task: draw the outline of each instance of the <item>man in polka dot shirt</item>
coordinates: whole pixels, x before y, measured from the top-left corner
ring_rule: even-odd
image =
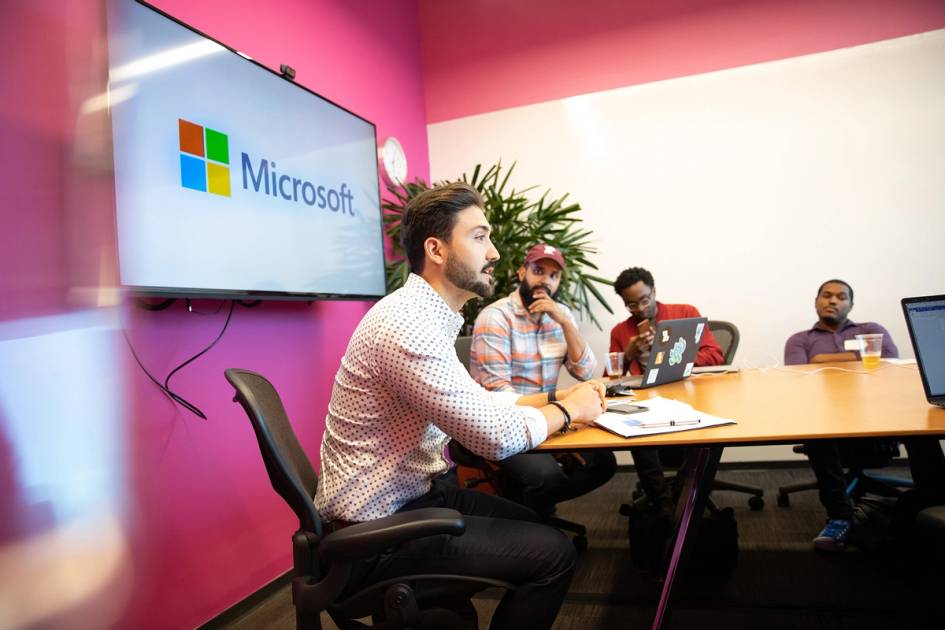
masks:
[[[525,394],[556,391],[560,370],[564,366],[575,379],[586,381],[592,377],[597,365],[593,352],[580,333],[576,322],[569,308],[555,300],[566,265],[562,252],[556,247],[539,242],[528,250],[518,271],[519,287],[509,295],[485,307],[476,319],[471,347],[470,374],[487,389]],[[578,497],[607,482],[616,472],[616,459],[611,451],[589,450],[571,454],[525,453],[506,458],[500,465],[505,495],[535,510],[545,520],[554,512],[556,503]]]
[[[375,304],[355,330],[335,379],[321,449],[321,477],[314,501],[321,515],[337,527],[418,508],[449,507],[466,515],[466,530],[462,536],[433,536],[401,545],[357,566],[348,587],[353,589],[403,574],[433,572],[490,577],[515,583],[518,588],[505,594],[493,617],[491,628],[551,628],[570,582],[575,560],[573,545],[559,531],[538,523],[534,511],[501,498],[460,488],[450,480],[442,449],[451,437],[482,457],[497,461],[539,445],[550,434],[568,427],[575,429],[588,425],[605,409],[603,385],[591,381],[560,391],[554,402],[544,393],[521,395],[511,392],[489,392],[474,381],[456,356],[454,342],[464,321],[459,311],[468,299],[492,295],[492,269],[499,255],[492,242],[481,198],[475,189],[461,182],[426,190],[408,203],[401,222],[401,236],[411,272],[404,286]]]

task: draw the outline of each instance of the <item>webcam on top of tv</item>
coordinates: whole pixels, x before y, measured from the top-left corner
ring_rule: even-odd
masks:
[[[280,64],[280,72],[282,76],[290,80],[294,80],[296,76],[296,70],[290,66],[286,64]]]

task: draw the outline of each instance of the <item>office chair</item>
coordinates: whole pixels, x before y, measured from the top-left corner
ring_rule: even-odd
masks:
[[[455,347],[458,359],[467,370],[468,372],[470,363],[472,340],[472,336],[458,336],[455,342]]]
[[[725,365],[731,365],[739,345],[740,339],[740,335],[736,326],[729,322],[718,320],[710,320],[707,325],[722,349],[723,353],[723,361]]]
[[[868,471],[867,468],[879,468],[887,465],[890,460],[900,455],[898,443],[885,440],[876,440],[875,452],[860,460],[842,462],[848,470],[847,477],[846,496],[857,498],[868,492],[882,496],[895,497],[901,493],[895,488],[912,488],[913,484],[912,480],[881,475]],[[818,484],[815,480],[778,487],[777,501],[778,507],[790,507],[790,494],[803,491],[818,489]],[[806,455],[807,451],[803,444],[793,446],[793,452]]]
[[[501,472],[501,465],[484,459],[473,453],[455,441],[451,441],[448,446],[448,453],[451,460],[457,464],[457,477],[461,485],[466,488],[475,489],[511,499],[515,494],[508,482],[503,479]],[[544,523],[575,535],[572,541],[578,551],[586,551],[588,544],[585,525],[555,516],[550,516]],[[469,371],[472,340],[472,336],[459,336],[455,343],[457,356],[465,368]]]
[[[269,381],[254,372],[233,368],[225,370],[225,377],[235,389],[234,401],[243,407],[252,424],[266,469],[273,487],[299,518],[299,527],[292,537],[294,575],[292,581],[292,597],[296,610],[296,625],[299,630],[321,629],[320,614],[325,609],[341,630],[368,627],[354,620],[370,616],[375,629],[384,630],[435,624],[439,627],[466,628],[468,621],[441,603],[457,598],[467,598],[476,592],[491,587],[514,589],[513,585],[493,579],[451,575],[410,575],[383,581],[343,597],[354,561],[377,554],[390,547],[423,537],[442,534],[457,536],[464,534],[465,525],[462,515],[455,510],[440,508],[419,509],[353,525],[330,533],[325,531],[314,503],[318,477],[296,437],[277,392]]]
[[[723,362],[727,365],[731,364],[737,351],[740,339],[738,328],[730,322],[718,320],[708,320],[708,327],[715,337],[723,352]],[[763,498],[764,490],[759,487],[724,480],[717,478],[713,480],[712,491],[730,491],[743,493],[751,495],[748,501],[751,510],[756,511],[763,509],[765,503]],[[677,469],[682,465],[681,451],[671,448],[669,449],[661,449],[661,459],[665,459],[664,464]],[[643,496],[642,489],[638,481],[636,490],[632,495],[635,500]],[[710,499],[708,503],[709,509],[713,512],[717,512],[718,508]],[[665,451],[667,457],[663,457]]]

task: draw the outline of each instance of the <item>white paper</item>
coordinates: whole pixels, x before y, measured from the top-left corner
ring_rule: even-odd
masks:
[[[600,427],[624,437],[634,437],[684,431],[737,423],[734,419],[718,417],[693,409],[690,405],[670,399],[659,397],[655,397],[634,403],[648,408],[648,411],[631,414],[622,414],[608,411],[602,414],[594,423]]]

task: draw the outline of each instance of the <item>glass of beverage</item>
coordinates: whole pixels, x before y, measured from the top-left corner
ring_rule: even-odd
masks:
[[[876,333],[872,334],[860,334],[855,336],[860,345],[860,351],[861,357],[864,367],[869,368],[874,368],[879,366],[881,358],[883,337],[883,333]]]
[[[605,370],[607,376],[613,379],[621,376],[623,370],[624,354],[623,352],[609,352],[606,359]]]

